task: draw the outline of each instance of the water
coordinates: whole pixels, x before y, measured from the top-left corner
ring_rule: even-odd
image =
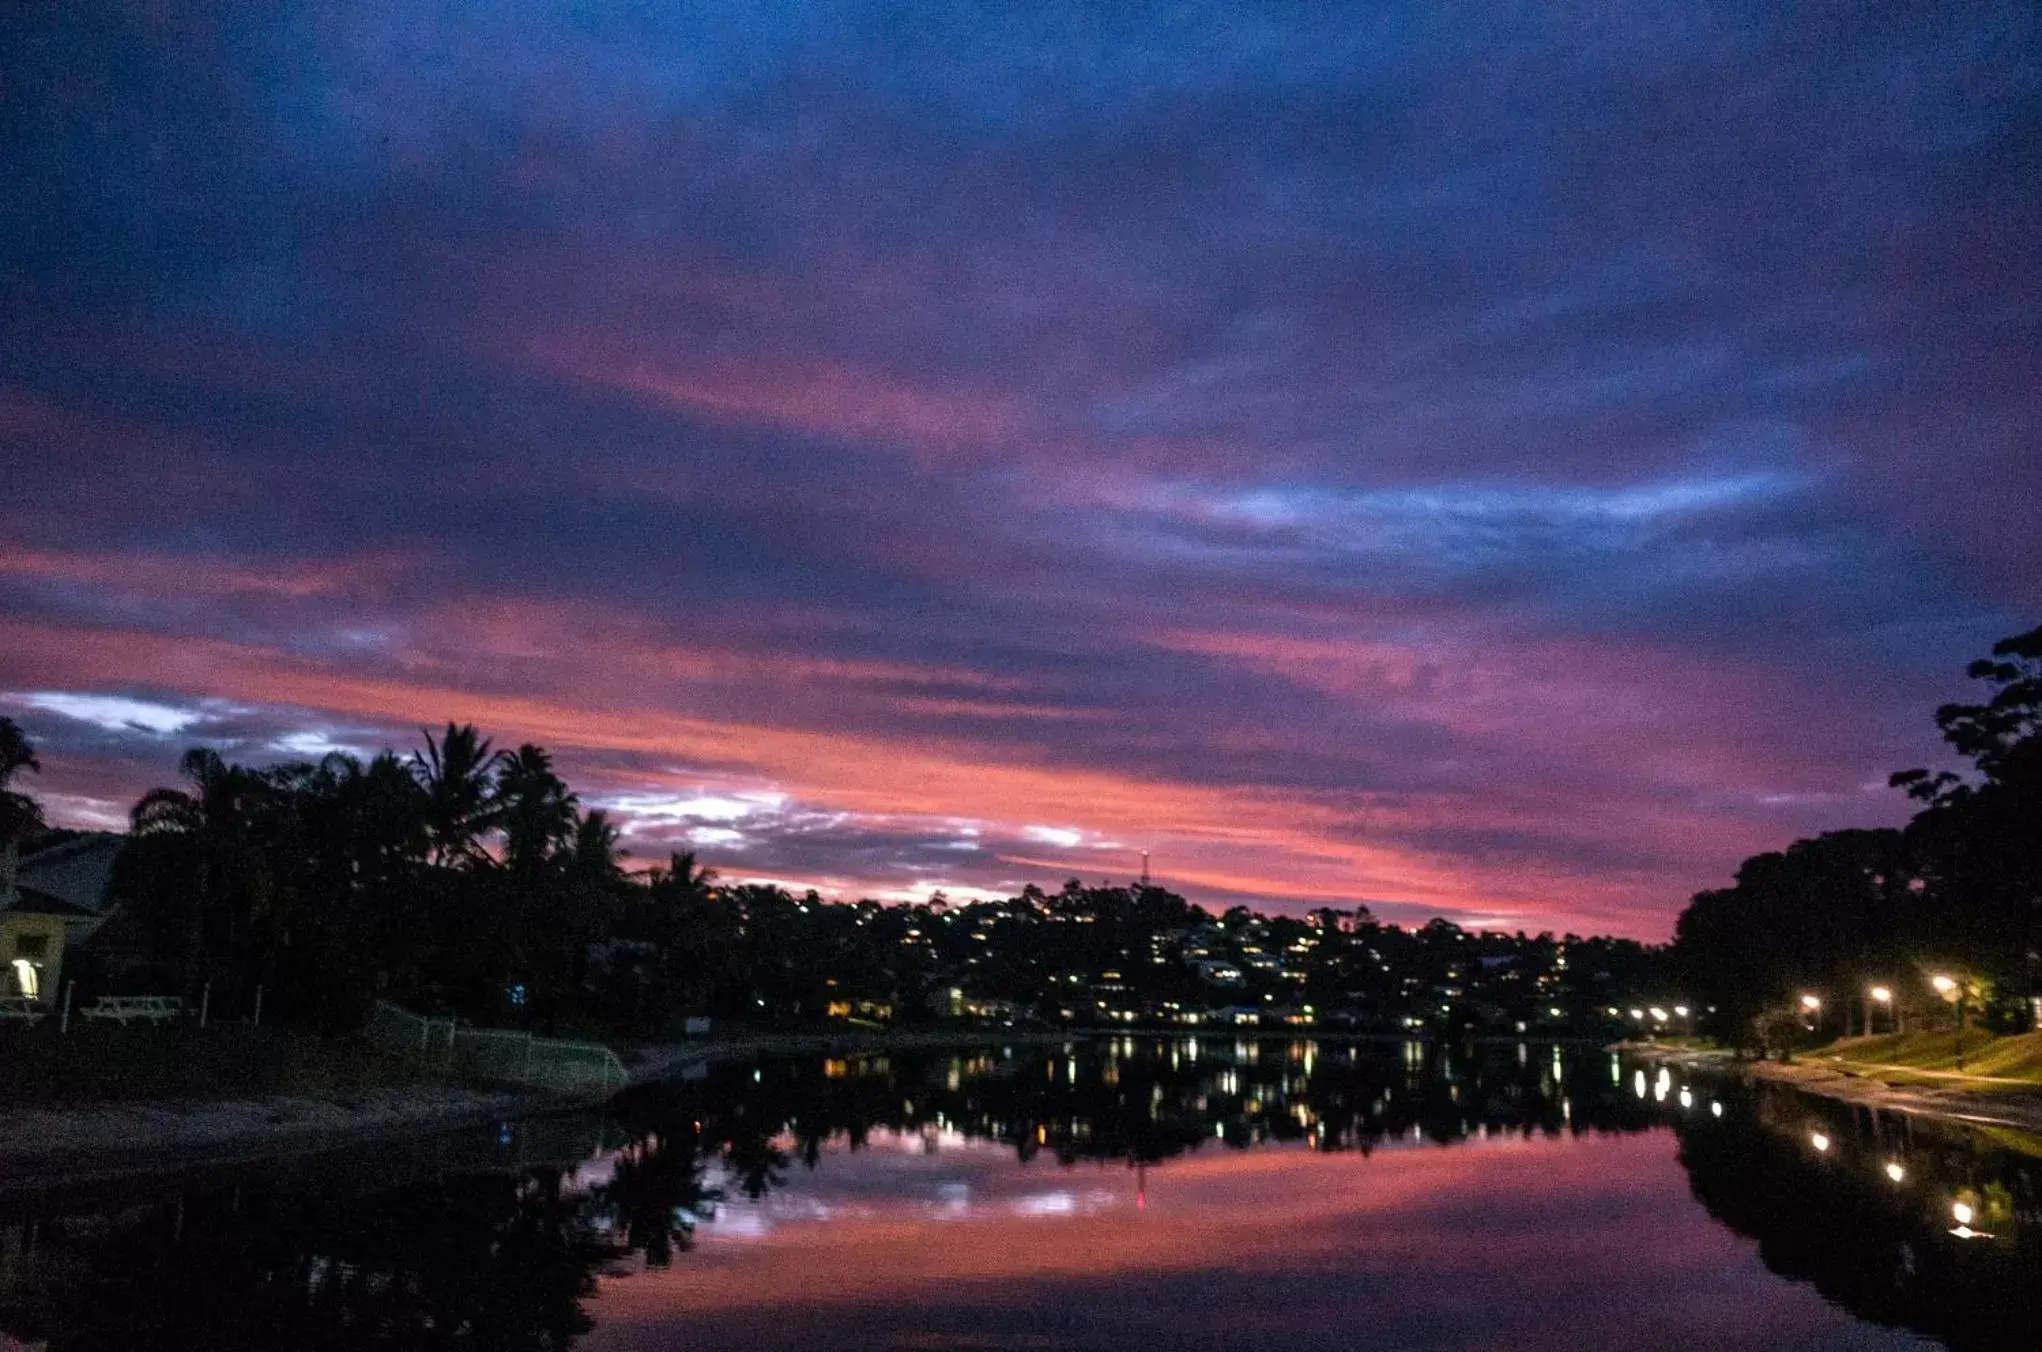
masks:
[[[70,1349],[867,1349],[1793,1348],[2042,1347],[2042,1164],[2021,1143],[1623,1063],[1602,1052],[1525,1043],[1443,1053],[1420,1046],[1122,1039],[1057,1047],[759,1062],[626,1096],[608,1117],[565,1117],[238,1172],[0,1195],[0,1343]]]

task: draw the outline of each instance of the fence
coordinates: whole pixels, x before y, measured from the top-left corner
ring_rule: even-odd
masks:
[[[392,1050],[436,1064],[458,1068],[493,1079],[567,1093],[613,1093],[625,1087],[630,1077],[612,1049],[597,1044],[538,1037],[525,1032],[458,1027],[453,1020],[423,1017],[388,1002],[377,1001],[364,1030],[367,1037]]]

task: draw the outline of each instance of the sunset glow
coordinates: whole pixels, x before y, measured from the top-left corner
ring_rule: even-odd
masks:
[[[1269,13],[1221,3],[1123,18],[1091,6],[937,7],[912,45],[870,7],[685,6],[605,19],[548,7],[27,5],[5,15],[8,172],[0,197],[0,706],[41,748],[36,790],[58,824],[113,826],[198,743],[251,763],[398,746],[452,719],[550,748],[585,800],[615,812],[636,865],[692,848],[726,877],[895,899],[1135,877],[1148,850],[1157,880],[1210,908],[1368,904],[1384,919],[1664,938],[1687,896],[1796,835],[1904,819],[1889,771],[1940,762],[1930,708],[1960,693],[1962,664],[2042,606],[2038,182],[2031,148],[2037,19],[2017,9],[1897,23],[1687,6],[1619,30],[1586,8],[1531,42],[1514,10]]]

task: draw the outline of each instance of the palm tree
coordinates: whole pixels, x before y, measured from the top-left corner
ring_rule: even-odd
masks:
[[[231,948],[238,931],[245,929],[254,896],[266,891],[264,861],[254,842],[254,820],[268,786],[261,775],[228,763],[211,749],[193,748],[181,758],[180,769],[189,789],[159,788],[147,792],[130,812],[131,834],[139,851],[166,844],[190,871],[192,892],[183,902],[183,979],[187,990],[197,987],[206,958],[208,932],[224,930],[223,945]]]
[[[0,717],[0,901],[12,893],[20,841],[44,825],[43,812],[35,800],[8,787],[14,776],[21,771],[39,771],[40,765],[25,734],[13,720]]]
[[[439,864],[476,863],[484,858],[479,839],[496,825],[497,803],[494,778],[505,756],[492,749],[489,739],[481,738],[473,725],[448,723],[440,740],[427,731],[425,751],[412,755],[412,771],[426,794],[426,821],[433,862]]]
[[[572,840],[567,848],[569,872],[577,882],[592,885],[602,885],[614,882],[622,876],[623,851],[619,848],[620,830],[603,809],[592,809],[576,819]]]
[[[538,871],[572,840],[577,829],[576,797],[554,772],[550,755],[543,748],[527,743],[502,760],[494,791],[495,821],[505,835],[505,861],[513,872],[526,877]]]
[[[656,869],[653,881],[675,896],[706,900],[713,898],[716,892],[715,883],[718,875],[715,869],[697,863],[697,855],[692,851],[672,853],[670,860],[670,868],[662,871]]]

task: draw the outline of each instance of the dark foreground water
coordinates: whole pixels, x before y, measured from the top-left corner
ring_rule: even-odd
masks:
[[[965,1054],[792,1059],[729,1068],[620,1099],[610,1116],[507,1123],[492,1131],[227,1174],[53,1192],[0,1182],[0,1344],[63,1349],[1011,1349],[1529,1349],[2042,1347],[2042,1166],[2021,1143],[1630,1065],[1601,1052],[1531,1044],[1439,1051],[1420,1046],[1123,1039],[1049,1049],[995,1046]]]

